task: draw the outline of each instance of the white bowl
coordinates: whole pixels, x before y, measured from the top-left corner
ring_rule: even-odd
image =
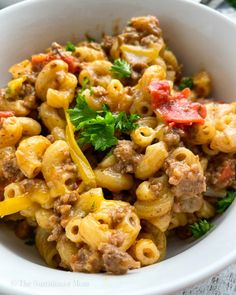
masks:
[[[8,6],[12,5],[21,1],[24,1],[22,0],[0,0],[0,9]]]
[[[65,42],[69,40],[75,41],[83,38],[86,32],[98,38],[102,32],[110,32],[114,21],[119,21],[121,28],[129,18],[133,16],[152,14],[157,16],[160,20],[164,35],[182,63],[187,73],[192,73],[202,68],[208,69],[213,79],[214,85],[214,97],[227,100],[236,100],[235,82],[236,70],[235,48],[236,44],[236,25],[218,13],[201,5],[181,0],[138,0],[134,1],[120,0],[66,0],[31,0],[12,6],[0,11],[0,34],[1,38],[0,55],[0,75],[1,87],[9,78],[7,71],[11,65],[49,46],[52,41]],[[0,280],[0,292],[5,295],[9,294],[24,295],[48,294],[52,295],[71,294],[136,294],[169,294],[193,284],[220,270],[235,260],[236,256],[236,230],[235,224],[236,208],[235,203],[224,215],[215,221],[216,225],[215,229],[207,236],[194,245],[169,241],[168,259],[158,264],[132,271],[123,276],[114,276],[102,274],[93,274],[73,273],[52,269],[45,267],[35,250],[27,246],[4,227],[0,230],[0,267],[1,271]]]

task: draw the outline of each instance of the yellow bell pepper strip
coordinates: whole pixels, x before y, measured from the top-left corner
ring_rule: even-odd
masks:
[[[96,181],[94,173],[88,161],[79,147],[76,142],[74,136],[74,128],[71,122],[68,114],[65,109],[65,114],[67,123],[66,132],[66,140],[68,144],[70,147],[70,152],[72,159],[76,165],[80,175],[85,184],[90,187],[96,187]]]
[[[127,52],[132,53],[136,55],[149,57],[149,58],[153,59],[157,58],[160,50],[158,47],[149,48],[141,47],[142,46],[126,45],[125,44],[120,47],[120,48],[122,52]]]
[[[33,201],[29,198],[30,197],[25,195],[21,195],[13,198],[6,199],[0,202],[0,217],[4,217],[4,216],[16,213],[22,210],[24,210],[30,207],[33,203]]]
[[[17,78],[15,79],[10,81],[9,83],[8,81],[8,86],[7,90],[9,95],[15,96],[20,90],[24,81],[26,80],[26,76],[21,76],[23,77]]]
[[[121,46],[120,49],[123,55],[123,58],[129,63],[131,63],[135,61],[140,61],[148,63],[154,60],[158,57],[161,47],[159,46],[154,47],[150,48],[146,48],[141,46],[127,45],[125,44]]]

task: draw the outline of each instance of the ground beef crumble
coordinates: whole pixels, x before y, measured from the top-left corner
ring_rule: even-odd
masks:
[[[91,272],[95,273],[103,271],[114,274],[122,274],[126,273],[130,269],[140,268],[140,262],[135,261],[129,254],[121,250],[115,246],[107,243],[103,243],[96,249],[91,249],[88,245],[84,245],[81,249],[78,250],[78,254],[72,256],[71,261],[71,267],[73,271],[80,272]]]
[[[113,245],[105,243],[100,245],[98,249],[102,256],[102,260],[104,265],[104,269],[109,273],[120,275],[118,274],[125,274],[128,270],[129,269],[135,269],[140,267],[140,262],[135,261],[128,253],[121,250]]]
[[[134,173],[134,169],[140,159],[141,159],[142,155],[138,152],[139,148],[136,144],[131,141],[127,140],[119,140],[118,144],[115,148],[113,152],[113,154],[117,160],[117,164],[112,168],[117,171],[123,173]]]
[[[229,155],[226,155],[222,153],[213,158],[208,164],[208,167],[206,172],[207,184],[211,187],[216,187],[216,189],[223,189],[229,187],[236,189],[236,159],[232,157],[233,158],[229,158]]]
[[[175,160],[171,158],[168,158],[165,164],[166,168],[166,172],[169,177],[169,182],[173,187],[171,189],[175,197],[175,201],[173,209],[176,212],[186,212],[191,213],[196,211],[200,209],[203,201],[202,197],[202,193],[206,190],[206,181],[203,172],[198,164],[194,164],[190,166],[185,163],[184,161],[180,162]]]
[[[54,204],[54,213],[50,218],[50,222],[52,223],[52,227],[53,229],[49,237],[48,236],[48,241],[57,241],[63,232],[65,227],[68,222],[70,217],[73,216],[73,207],[72,205],[76,202],[78,198],[78,194],[77,193],[72,191],[73,192],[67,193],[56,200]]]
[[[163,137],[163,139],[162,139],[166,144],[169,149],[176,147],[181,145],[182,141],[186,136],[186,134],[184,130],[180,128],[173,128],[169,126],[168,126],[164,128]]]
[[[102,264],[101,254],[96,250],[92,249],[87,245],[85,245],[79,249],[77,255],[73,255],[71,258],[71,262],[70,265],[73,271],[76,272],[83,272],[96,273],[100,272],[103,268],[103,262]]]
[[[17,165],[15,153],[15,148],[11,147],[9,147],[2,149],[3,153],[2,154],[0,149],[0,151],[1,165],[0,170],[0,176],[2,173],[3,178],[10,182],[20,181],[24,177]]]
[[[183,195],[196,195],[201,193],[205,191],[206,189],[206,183],[205,178],[198,164],[193,164],[191,167],[184,162],[175,161],[175,160],[170,158],[166,160],[167,166],[166,173],[168,174],[169,178],[169,182],[172,186],[173,184],[172,191],[174,192],[175,196],[180,197]]]

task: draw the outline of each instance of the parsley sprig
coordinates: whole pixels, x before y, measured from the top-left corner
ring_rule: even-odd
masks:
[[[76,47],[72,42],[68,41],[65,48],[67,52],[68,51],[74,52],[76,49]]]
[[[114,113],[110,112],[107,105],[103,105],[103,110],[95,111],[89,107],[87,103],[83,94],[83,90],[86,86],[82,84],[82,90],[78,94],[76,100],[76,106],[72,109],[68,110],[72,124],[75,126],[75,130],[79,132],[78,144],[80,145],[91,144],[95,150],[103,151],[117,144],[118,140],[115,133],[118,130],[125,133],[131,131],[137,127],[136,121],[141,117],[137,114],[133,114],[129,116],[125,112]]]
[[[227,191],[226,197],[225,197],[221,199],[217,202],[217,212],[219,213],[223,213],[233,202],[236,197],[236,190],[231,190]]]
[[[193,223],[195,224],[190,225],[190,229],[192,233],[195,238],[199,238],[206,234],[210,229],[214,227],[214,225],[208,222],[208,221],[204,219],[202,220],[198,220],[200,221]]]
[[[110,71],[111,71],[114,76],[119,79],[131,77],[131,72],[132,74],[131,67],[125,60],[118,58],[120,59],[116,59],[111,67]]]
[[[179,90],[184,90],[182,89],[188,88],[192,89],[193,87],[193,79],[190,77],[185,77],[181,79],[181,81],[178,86]]]
[[[236,8],[236,0],[226,0],[235,8]]]

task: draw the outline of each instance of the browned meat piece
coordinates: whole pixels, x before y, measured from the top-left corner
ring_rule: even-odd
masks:
[[[222,154],[215,156],[211,162],[209,162],[208,167],[206,174],[207,180],[207,184],[210,186],[217,187],[215,188],[221,189],[229,187],[235,188],[236,190],[236,159],[232,158],[228,158],[230,157],[227,155]]]
[[[21,183],[20,182],[21,186],[26,194],[27,193],[28,193],[34,189],[35,185],[35,180],[33,179],[24,179]]]
[[[182,213],[180,212],[188,213],[192,213],[198,211],[202,207],[203,201],[202,195],[198,195],[192,196],[186,195],[188,196],[182,196],[178,198],[176,196],[175,201],[173,208],[173,211],[177,213]]]
[[[102,259],[104,264],[104,267],[106,271],[114,274],[122,274],[126,273],[129,269],[135,269],[140,267],[140,262],[135,261],[129,254],[112,245],[104,243],[100,245],[99,250],[102,255]]]
[[[110,211],[109,213],[111,217],[111,228],[116,228],[122,221],[127,214],[130,209],[127,205],[127,208],[115,208],[115,209]],[[113,246],[114,245],[118,247],[121,246],[124,241],[126,237],[123,231],[118,230],[113,234],[112,234],[110,242]]]
[[[64,230],[69,220],[74,213],[73,209],[72,204],[77,201],[78,195],[77,193],[72,191],[72,192],[64,194],[54,202],[54,213],[50,218],[50,220],[49,220],[52,225],[53,230],[51,232],[48,239],[50,241],[57,241],[60,237]]]
[[[126,27],[125,31],[120,35],[118,35],[117,40],[118,40],[118,44],[122,44],[123,43],[133,45],[138,45],[140,40],[140,35],[136,30],[135,28],[131,27]]]
[[[151,34],[155,36],[160,37],[161,36],[161,32],[160,25],[158,19],[154,16],[142,16],[140,17],[136,17],[132,18],[130,22],[130,26],[131,26],[137,30],[139,32],[145,33],[145,35],[147,35]]]
[[[78,199],[78,194],[75,192],[71,192],[69,193],[64,194],[66,195],[61,196],[60,201],[63,204],[70,204],[74,202]]]
[[[110,239],[110,243],[115,246],[120,247],[123,243],[126,237],[125,233],[123,231],[117,230],[112,234],[112,235]]]
[[[8,161],[3,161],[3,176],[7,179],[13,181],[15,181],[19,179],[23,178],[23,176],[18,167],[17,166],[16,160],[17,159],[13,158]]]
[[[150,188],[153,193],[157,196],[159,196],[163,188],[163,183],[161,183],[158,181],[155,180],[157,179],[152,179],[154,180],[150,180]]]
[[[73,271],[78,272],[82,272],[97,273],[102,271],[106,271],[113,274],[122,274],[126,273],[130,269],[135,269],[140,267],[140,263],[136,261],[127,253],[121,250],[115,246],[107,243],[104,243],[99,246],[98,250],[92,249],[87,245],[83,245],[78,251],[78,254],[71,257],[71,261],[70,265]]]
[[[144,70],[148,67],[148,64],[143,62],[134,62],[136,63],[131,63],[132,68],[133,70],[135,73],[133,73],[132,72],[133,76],[136,72],[137,75],[138,74],[143,74]]]
[[[102,47],[106,53],[107,54],[109,55],[115,39],[116,38],[108,35],[105,35],[103,38],[102,43]]]
[[[93,250],[86,245],[79,249],[78,254],[71,257],[71,261],[70,265],[73,271],[76,272],[83,272],[96,273],[101,271],[103,267],[103,263],[101,258],[101,254],[96,250]]]
[[[170,160],[167,160],[167,168],[166,173],[168,174],[169,178],[169,182],[172,186],[173,184],[172,190],[175,196],[180,197],[184,195],[192,196],[200,194],[206,190],[206,183],[205,178],[202,171],[200,171],[200,169],[199,165],[195,164],[194,164],[190,167],[184,162],[179,162],[172,159],[168,159]]]
[[[145,17],[140,17],[132,18],[128,25],[125,29],[122,34],[118,35],[116,43],[120,45],[124,43],[127,44],[134,45],[138,45],[149,46],[149,45],[154,43],[158,43],[161,37],[161,30],[159,26],[159,23],[156,17],[152,16],[149,16]],[[110,39],[110,41],[106,43],[110,45],[111,41]],[[113,45],[115,42],[113,38],[113,40],[112,40]]]
[[[184,161],[180,162],[176,161],[173,159],[169,159],[166,161],[167,167],[166,172],[169,177],[169,182],[172,186],[171,189],[175,197],[175,202],[173,208],[174,212],[181,212],[192,213],[200,209],[203,201],[201,193],[206,190],[206,183],[205,178],[202,171],[198,164],[194,164],[190,166],[185,163]]]
[[[183,129],[177,128],[173,128],[168,126],[164,128],[163,140],[167,145],[169,148],[170,150],[170,148],[178,146],[181,142],[181,140],[185,137],[185,133]]]
[[[146,36],[141,39],[140,44],[146,46],[151,45],[149,44],[157,43],[159,40],[160,39],[156,36],[151,34],[151,35]]]
[[[49,218],[50,229],[51,227],[52,229],[52,230],[48,238],[48,241],[55,241],[59,240],[59,239],[63,233],[63,228],[60,224],[60,217],[55,214],[52,214]]]
[[[106,96],[108,93],[107,91],[104,87],[100,86],[96,86],[98,87],[93,87],[93,95],[96,97]]]
[[[59,240],[59,239],[63,233],[64,231],[63,232],[63,228],[60,224],[56,224],[48,237],[48,241],[50,241],[50,242]]]
[[[70,218],[73,214],[73,210],[72,205],[77,199],[78,198],[78,194],[75,192],[71,192],[62,196],[54,202],[54,211],[60,218],[60,225],[64,228],[68,222]]]
[[[36,96],[34,85],[32,85],[27,82],[26,84],[23,84],[19,95],[24,98],[24,106],[32,110],[33,109],[37,109],[38,106]]]
[[[121,207],[119,208],[115,208],[114,210],[110,210],[109,214],[111,215],[112,225],[113,228],[117,226],[123,219],[126,215],[129,209],[128,210],[128,206],[126,211],[125,208]]]
[[[7,147],[1,150],[0,151],[0,157],[1,161],[0,172],[0,178],[2,174],[3,179],[4,178],[10,182],[13,182],[21,180],[23,177],[23,175],[19,169],[17,165],[15,153],[15,148],[11,147]]]
[[[114,150],[113,153],[117,161],[117,163],[114,167],[114,169],[122,173],[134,173],[134,168],[137,164],[141,157],[141,154],[138,153],[138,146],[131,141],[127,140],[119,140],[118,144]]]
[[[30,235],[32,232],[32,227],[30,227],[26,221],[27,220],[25,220],[18,222],[15,230],[15,232],[16,236],[21,239],[25,239],[30,236]]]

